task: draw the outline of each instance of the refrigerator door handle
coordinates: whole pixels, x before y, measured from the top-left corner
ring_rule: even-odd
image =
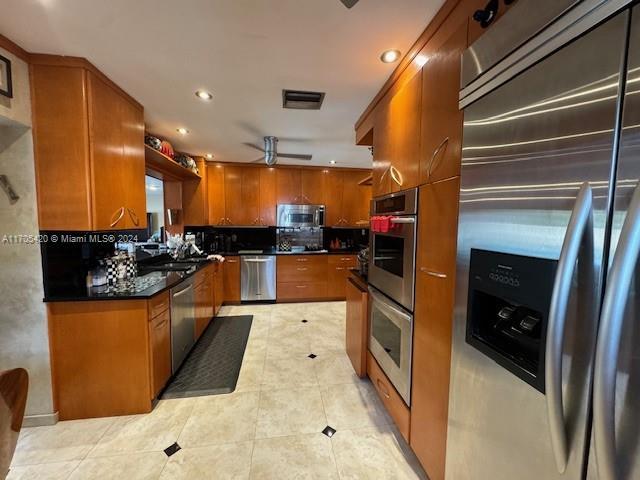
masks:
[[[640,249],[640,184],[634,191],[620,235],[618,244],[609,274],[601,314],[595,358],[593,423],[596,460],[599,478],[603,480],[613,480],[617,479],[615,436],[615,399],[617,368],[626,305]]]
[[[568,459],[568,446],[562,394],[562,360],[565,331],[566,315],[575,267],[582,249],[586,255],[583,261],[593,269],[593,197],[591,188],[587,181],[580,187],[564,239],[556,272],[548,319],[545,358],[545,395],[552,446],[558,472],[564,474]]]

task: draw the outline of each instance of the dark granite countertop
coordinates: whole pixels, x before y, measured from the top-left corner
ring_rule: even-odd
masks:
[[[224,256],[258,255],[330,255],[357,255],[360,249],[342,250],[330,250],[308,251],[296,251],[290,252],[280,251],[274,248],[270,249],[262,249],[260,253],[249,253],[249,250],[243,251],[244,250],[233,252],[223,252],[217,254]]]
[[[46,296],[44,302],[94,301],[99,300],[143,300],[148,299],[169,289],[179,284],[207,266],[215,263],[210,261],[205,261],[194,265],[192,268],[186,271],[170,271],[152,272],[138,276],[136,280],[139,286],[135,289],[130,289],[118,290],[114,287],[109,287],[105,286],[88,288],[84,295],[75,292],[67,295],[62,294]],[[140,283],[142,287],[146,281],[150,284],[147,288],[140,288]]]

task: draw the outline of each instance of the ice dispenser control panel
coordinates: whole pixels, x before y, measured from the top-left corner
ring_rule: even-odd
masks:
[[[544,394],[544,360],[547,319],[557,264],[556,260],[524,256],[471,248],[466,334],[465,341]]]

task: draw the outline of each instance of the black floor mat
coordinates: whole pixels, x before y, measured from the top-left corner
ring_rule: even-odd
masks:
[[[251,315],[219,317],[214,318],[161,395],[161,399],[179,398],[230,393],[235,390],[253,318]]]

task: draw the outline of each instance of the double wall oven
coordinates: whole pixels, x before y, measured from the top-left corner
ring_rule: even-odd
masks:
[[[406,403],[410,405],[411,368],[414,297],[418,193],[417,188],[372,199],[371,250],[369,268],[370,300],[369,349],[374,357]]]

